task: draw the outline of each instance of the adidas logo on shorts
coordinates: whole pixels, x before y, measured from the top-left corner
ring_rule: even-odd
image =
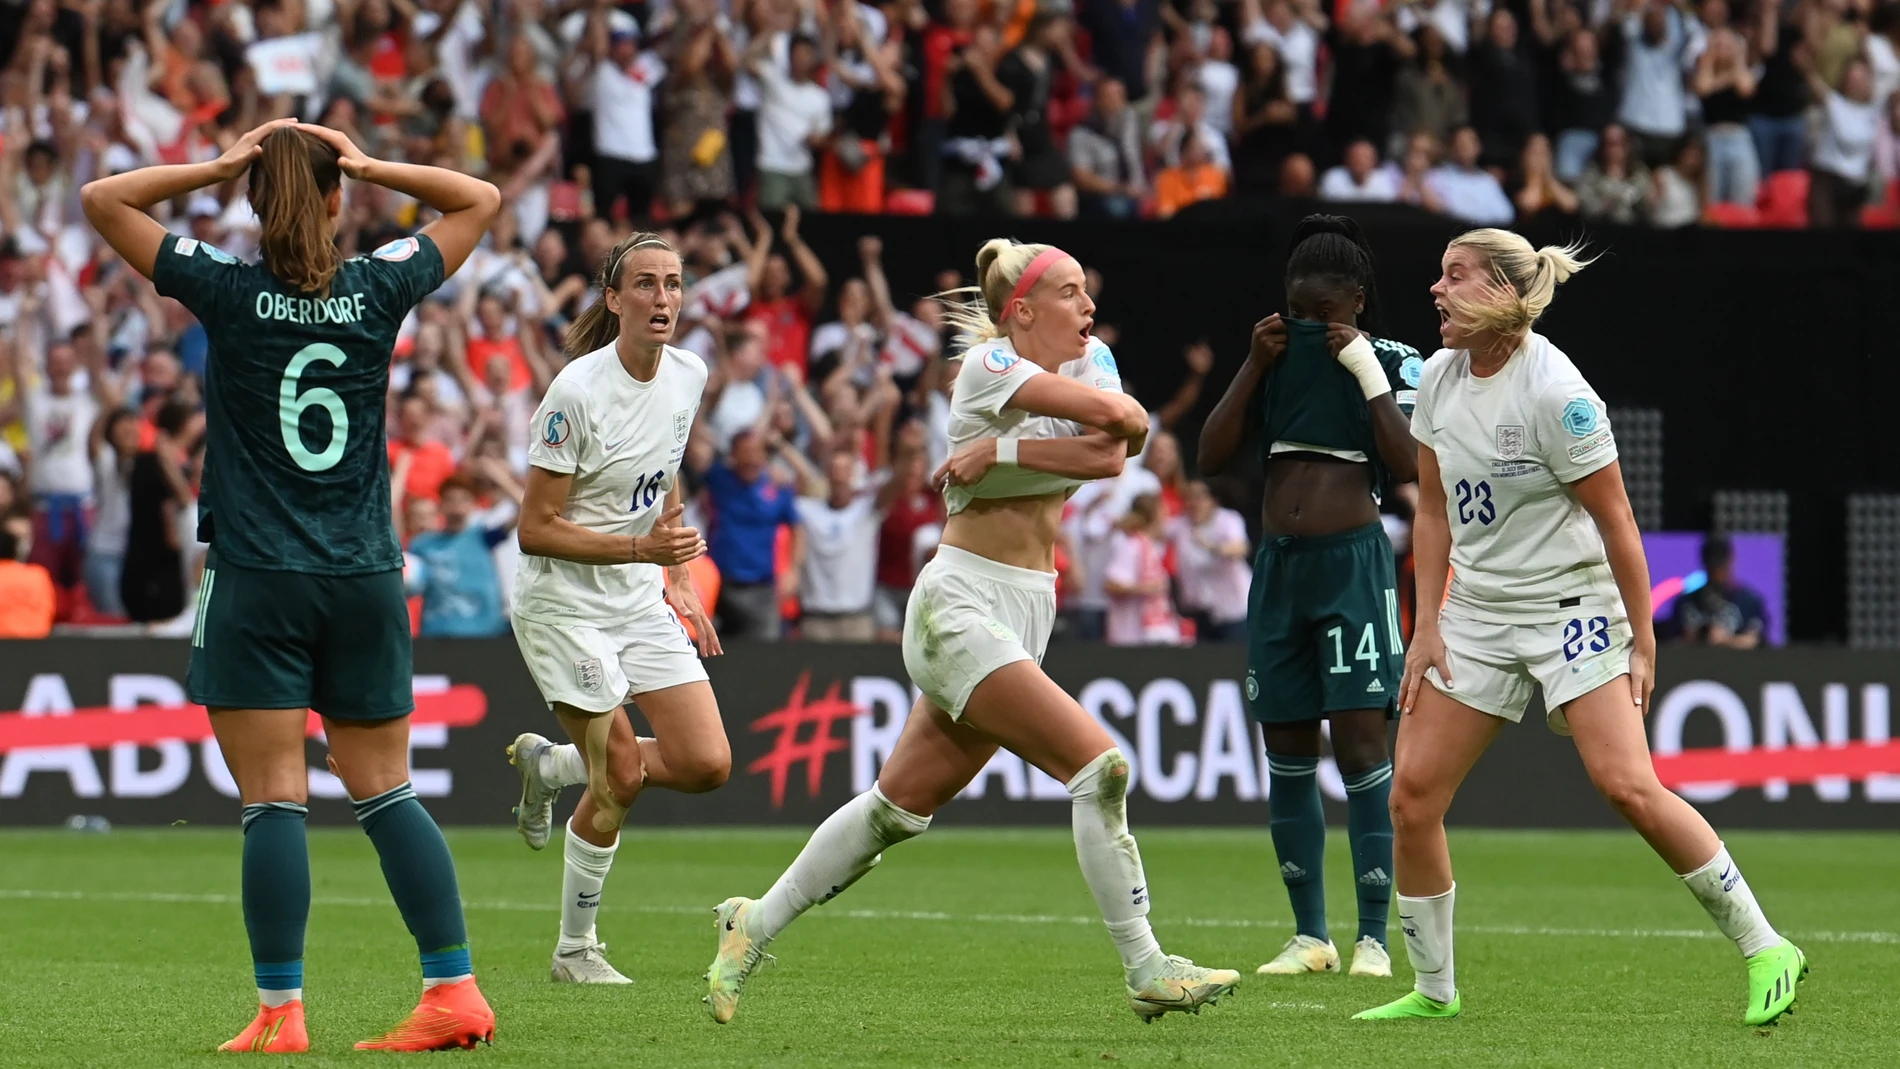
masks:
[[[1373,694],[1384,693],[1385,689],[1382,684],[1377,678],[1371,681],[1366,689],[1366,693]]]

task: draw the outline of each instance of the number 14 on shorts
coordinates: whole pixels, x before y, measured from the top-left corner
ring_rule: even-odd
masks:
[[[1563,652],[1566,662],[1573,661],[1584,654],[1586,650],[1591,653],[1605,652],[1610,648],[1609,619],[1603,615],[1584,619],[1572,619],[1564,624],[1563,637]]]

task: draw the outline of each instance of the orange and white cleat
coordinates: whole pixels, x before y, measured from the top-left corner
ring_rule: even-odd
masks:
[[[357,1043],[355,1049],[415,1052],[474,1048],[478,1042],[492,1042],[496,1031],[496,1017],[477,987],[474,978],[451,984],[445,984],[426,989],[418,1006],[405,1021],[383,1036]]]
[[[304,1008],[302,1001],[292,1001],[277,1007],[260,1006],[259,1013],[252,1023],[237,1036],[219,1047],[218,1051],[229,1052],[280,1054],[302,1053],[309,1051],[309,1041],[305,1023]]]

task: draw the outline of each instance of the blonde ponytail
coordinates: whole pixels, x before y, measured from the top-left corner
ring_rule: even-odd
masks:
[[[944,307],[944,318],[959,331],[957,354],[967,347],[1006,336],[998,317],[1005,310],[1014,287],[1032,261],[1053,247],[1042,244],[1019,244],[1007,237],[988,240],[978,251],[975,258],[977,285],[949,290],[933,295]]]
[[[661,235],[650,232],[636,232],[618,243],[603,258],[596,281],[600,294],[593,304],[583,311],[568,328],[563,347],[564,356],[571,360],[606,347],[618,338],[620,331],[620,317],[608,308],[606,296],[609,291],[617,291],[622,277],[622,265],[626,255],[641,247],[658,247],[670,252],[674,249]]]
[[[1582,257],[1585,246],[1580,242],[1534,249],[1524,237],[1508,230],[1486,228],[1469,231],[1451,240],[1449,248],[1468,247],[1485,259],[1495,283],[1485,295],[1477,299],[1448,297],[1444,301],[1453,321],[1467,333],[1491,332],[1504,337],[1526,333],[1542,316],[1553,300],[1557,288],[1595,259]]]

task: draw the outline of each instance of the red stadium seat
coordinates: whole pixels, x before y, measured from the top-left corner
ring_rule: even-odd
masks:
[[[1755,207],[1739,204],[1715,203],[1708,206],[1705,216],[1705,221],[1712,226],[1728,228],[1754,228],[1762,226],[1761,214]]]
[[[1775,172],[1767,176],[1761,187],[1759,198],[1762,225],[1772,227],[1805,228],[1808,224],[1807,206],[1810,181],[1808,173],[1802,169]]]
[[[1868,228],[1891,229],[1900,229],[1900,179],[1889,184],[1886,198],[1882,204],[1868,206],[1862,210],[1862,224]]]
[[[896,215],[927,216],[933,214],[935,205],[934,193],[927,190],[893,190],[888,193],[885,200],[885,213]]]

